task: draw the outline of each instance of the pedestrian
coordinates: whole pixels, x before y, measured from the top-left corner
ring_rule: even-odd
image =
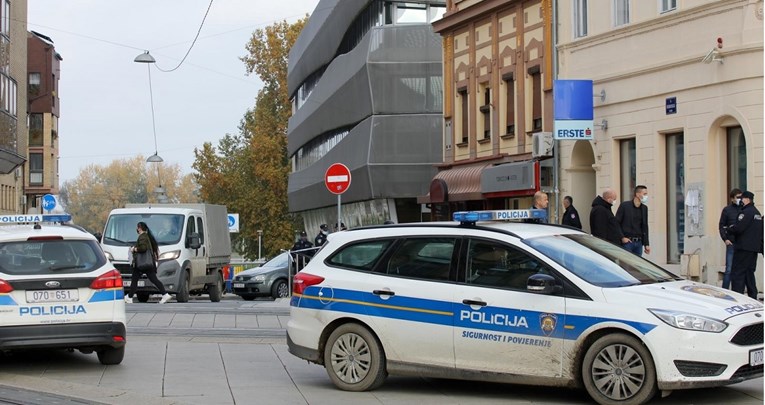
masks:
[[[731,286],[733,291],[743,294],[745,289],[749,297],[757,299],[757,288],[755,275],[757,259],[757,254],[763,254],[763,220],[761,214],[754,205],[754,193],[745,190],[741,195],[743,207],[738,215],[736,223],[728,227],[728,233],[735,235],[734,250],[731,273]]]
[[[738,216],[741,209],[741,198],[742,190],[735,188],[729,192],[729,204],[723,208],[718,225],[720,236],[724,243],[726,248],[725,263],[725,274],[724,272],[722,287],[725,289],[730,289],[731,271],[733,260],[735,235],[727,231],[729,227],[737,222]]]
[[[345,224],[341,222],[340,225],[340,231],[346,231],[347,229],[346,225]],[[337,232],[338,232],[338,228],[336,223],[334,226],[334,231]]]
[[[328,228],[327,224],[321,224],[319,233],[317,235],[314,240],[314,244],[316,247],[320,247],[324,245],[325,244],[327,240]]]
[[[601,196],[597,196],[591,204],[592,208],[590,214],[590,228],[592,235],[620,246],[624,243],[625,239],[623,235],[620,227],[612,211],[613,204],[617,198],[616,192],[608,187],[603,192]]]
[[[545,218],[533,218],[527,219],[523,222],[540,223],[548,223],[546,212],[549,202],[547,194],[541,191],[537,191],[533,197],[533,203],[531,209],[541,210],[545,211]]]
[[[145,273],[150,281],[154,284],[162,296],[159,303],[164,305],[172,296],[167,293],[163,284],[157,277],[157,272],[156,261],[159,256],[158,245],[148,226],[145,222],[138,222],[136,229],[138,236],[136,245],[131,248],[134,259],[132,263],[132,271],[130,289],[128,294],[125,298],[126,303],[133,303],[133,297],[137,290],[138,284],[141,274]],[[152,265],[149,269],[139,268],[137,264],[136,255],[149,251],[152,259]]]
[[[570,196],[565,196],[563,200],[564,214],[563,213],[562,224],[565,225],[570,226],[575,228],[582,229],[581,221],[577,210],[573,205],[573,198]]]
[[[618,208],[615,217],[620,226],[624,237],[629,239],[622,244],[623,248],[641,257],[644,249],[646,254],[650,254],[649,230],[648,225],[648,208],[646,204],[648,201],[648,194],[647,187],[643,185],[639,185],[634,188],[632,199],[622,202]]]

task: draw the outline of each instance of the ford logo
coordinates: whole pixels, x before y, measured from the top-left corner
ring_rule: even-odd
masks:
[[[49,281],[45,283],[45,286],[49,288],[57,288],[61,286],[60,282],[56,281]]]

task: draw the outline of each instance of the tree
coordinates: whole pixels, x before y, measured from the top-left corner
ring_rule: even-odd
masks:
[[[75,179],[64,182],[61,188],[60,197],[67,210],[73,217],[74,222],[92,232],[101,232],[110,211],[115,208],[123,207],[127,203],[136,203],[157,202],[157,195],[153,192],[161,182],[171,202],[197,202],[198,198],[194,193],[197,187],[191,174],[181,175],[180,166],[164,164],[160,167],[153,163],[146,164],[144,157],[138,156],[133,158],[113,161],[108,166],[90,165],[81,170]]]
[[[247,111],[241,121],[238,135],[227,134],[219,142],[217,148],[208,143],[195,151],[195,161],[193,166],[202,199],[212,203],[225,204],[230,212],[240,213],[240,233],[234,236],[234,246],[241,246],[240,253],[249,258],[256,258],[258,253],[258,230],[263,230],[263,248],[266,256],[276,255],[281,249],[291,248],[294,237],[293,230],[298,229],[299,219],[288,212],[287,187],[290,166],[287,154],[287,125],[291,110],[287,84],[287,58],[290,49],[306,22],[306,17],[292,24],[283,21],[262,29],[256,30],[245,47],[249,54],[242,58],[248,74],[256,73],[265,85],[258,92],[254,108]]]

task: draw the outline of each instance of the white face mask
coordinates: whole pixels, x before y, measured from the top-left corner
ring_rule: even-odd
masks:
[[[643,204],[647,204],[648,200],[648,196],[646,195],[645,195],[641,197],[641,203]]]
[[[321,231],[322,234],[327,235],[328,233],[328,231],[324,230]]]
[[[741,198],[736,198],[735,200],[735,204],[737,205],[741,205],[741,200],[742,202]]]

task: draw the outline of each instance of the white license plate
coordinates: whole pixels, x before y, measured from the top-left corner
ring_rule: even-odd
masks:
[[[63,290],[34,290],[26,291],[26,299],[27,303],[40,303],[63,302],[77,302],[79,299],[79,293],[77,289],[65,289]]]
[[[758,349],[754,350],[749,351],[749,360],[750,366],[755,366],[762,365],[765,363],[763,357],[763,349]]]
[[[245,284],[243,283],[234,283],[234,288],[245,288]]]
[[[126,287],[130,287],[131,285],[131,280],[123,280],[123,286]],[[145,285],[145,281],[143,280],[139,280],[137,284],[138,287],[144,287]]]

